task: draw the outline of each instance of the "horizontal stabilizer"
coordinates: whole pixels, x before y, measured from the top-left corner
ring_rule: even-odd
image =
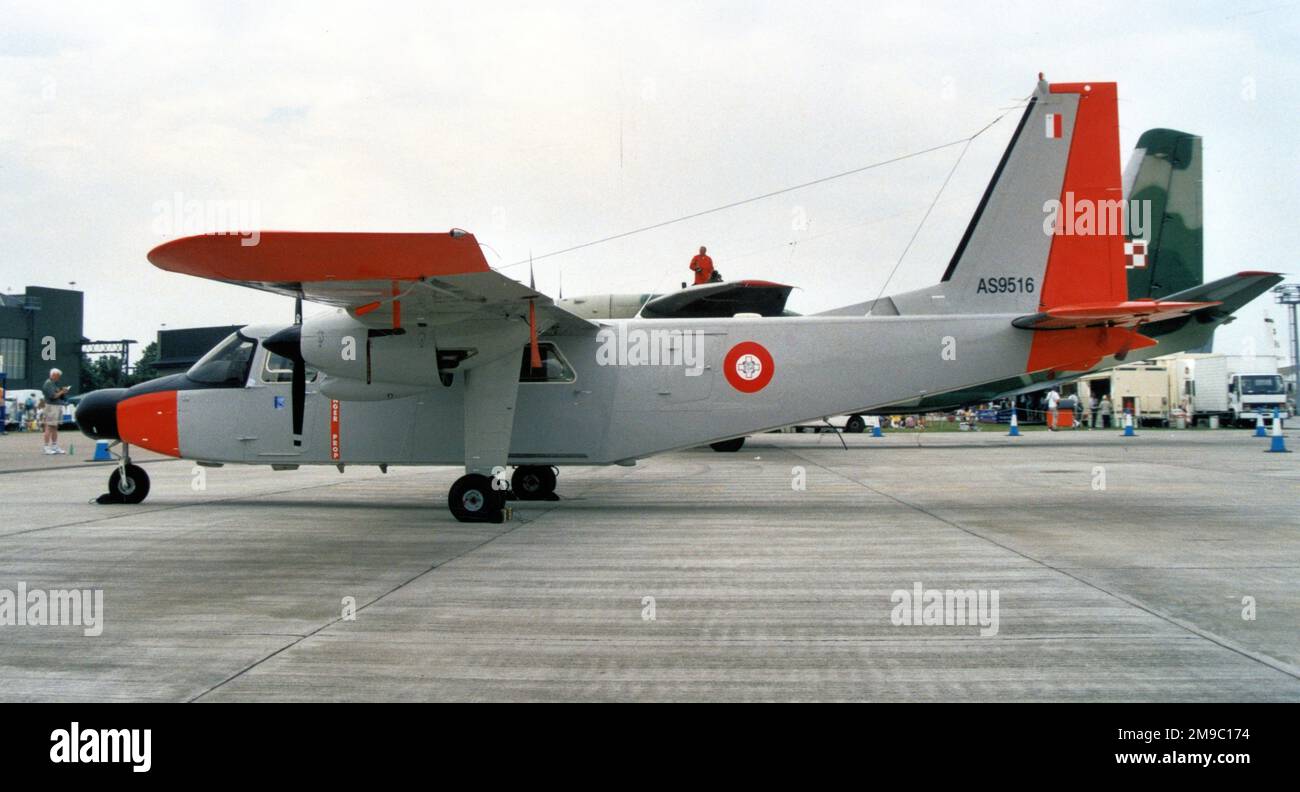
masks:
[[[1222,308],[1230,312],[1236,310],[1283,280],[1283,274],[1263,271],[1243,271],[1169,295],[1167,299],[1185,301],[1212,301],[1222,304]]]
[[[1175,318],[1219,305],[1219,302],[1186,302],[1147,300],[1091,303],[1053,307],[1039,313],[1016,318],[1012,323],[1017,328],[1035,330],[1059,330],[1094,327],[1135,327],[1145,323]]]

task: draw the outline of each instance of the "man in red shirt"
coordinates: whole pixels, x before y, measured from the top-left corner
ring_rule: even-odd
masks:
[[[699,254],[692,258],[689,267],[695,274],[694,285],[706,284],[710,282],[713,276],[714,268],[712,260],[706,253],[707,249],[704,245],[699,248]]]

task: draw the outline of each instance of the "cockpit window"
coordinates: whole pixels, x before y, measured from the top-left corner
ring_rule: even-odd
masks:
[[[194,381],[206,384],[236,387],[244,385],[256,347],[256,342],[237,332],[228,337],[210,351],[189,369],[187,376]]]
[[[287,358],[268,350],[262,374],[262,381],[269,383],[291,383],[293,362]],[[315,382],[317,375],[316,369],[308,366],[305,370],[306,382]]]
[[[552,343],[543,342],[538,345],[542,364],[541,368],[532,368],[531,363],[530,347],[525,346],[521,362],[520,383],[573,383],[576,379],[576,373]]]

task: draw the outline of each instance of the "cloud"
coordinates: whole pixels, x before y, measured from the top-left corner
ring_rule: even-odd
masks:
[[[1240,269],[1288,266],[1279,257],[1298,246],[1294,108],[1300,104],[1296,13],[1286,9],[1236,18],[1183,4],[1103,4],[1088,13],[1050,14],[1029,3],[990,8],[965,4],[867,6],[855,3],[496,3],[490,4],[176,3],[134,4],[130,13],[90,4],[8,10],[0,54],[0,233],[6,241],[2,287],[77,282],[87,291],[87,335],[149,339],[159,326],[288,320],[287,300],[156,271],[143,257],[157,243],[156,206],[175,197],[253,205],[264,227],[351,230],[473,230],[496,251],[488,257],[495,266],[962,137],[983,126],[1031,90],[1038,70],[1060,80],[1120,81],[1125,149],[1149,126],[1177,126],[1206,136],[1207,278]],[[762,277],[798,283],[793,308],[809,311],[875,296],[957,155],[949,151],[540,263],[538,285],[555,293],[561,264],[566,293],[666,289],[683,279],[691,250],[706,242],[727,277]],[[938,278],[1011,132],[1005,121],[975,143],[893,281],[890,290],[922,286]],[[1252,321],[1249,317],[1224,331],[1230,342]]]

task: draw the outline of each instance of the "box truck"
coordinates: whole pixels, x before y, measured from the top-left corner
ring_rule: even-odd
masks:
[[[1278,410],[1282,418],[1289,418],[1286,387],[1282,377],[1278,372],[1277,357],[1272,355],[1257,355],[1247,356],[1214,354],[1208,355],[1188,356],[1182,364],[1185,378],[1190,368],[1190,394],[1196,416],[1217,415],[1226,420],[1245,425],[1253,424],[1261,414],[1267,419],[1271,419],[1274,409]]]

